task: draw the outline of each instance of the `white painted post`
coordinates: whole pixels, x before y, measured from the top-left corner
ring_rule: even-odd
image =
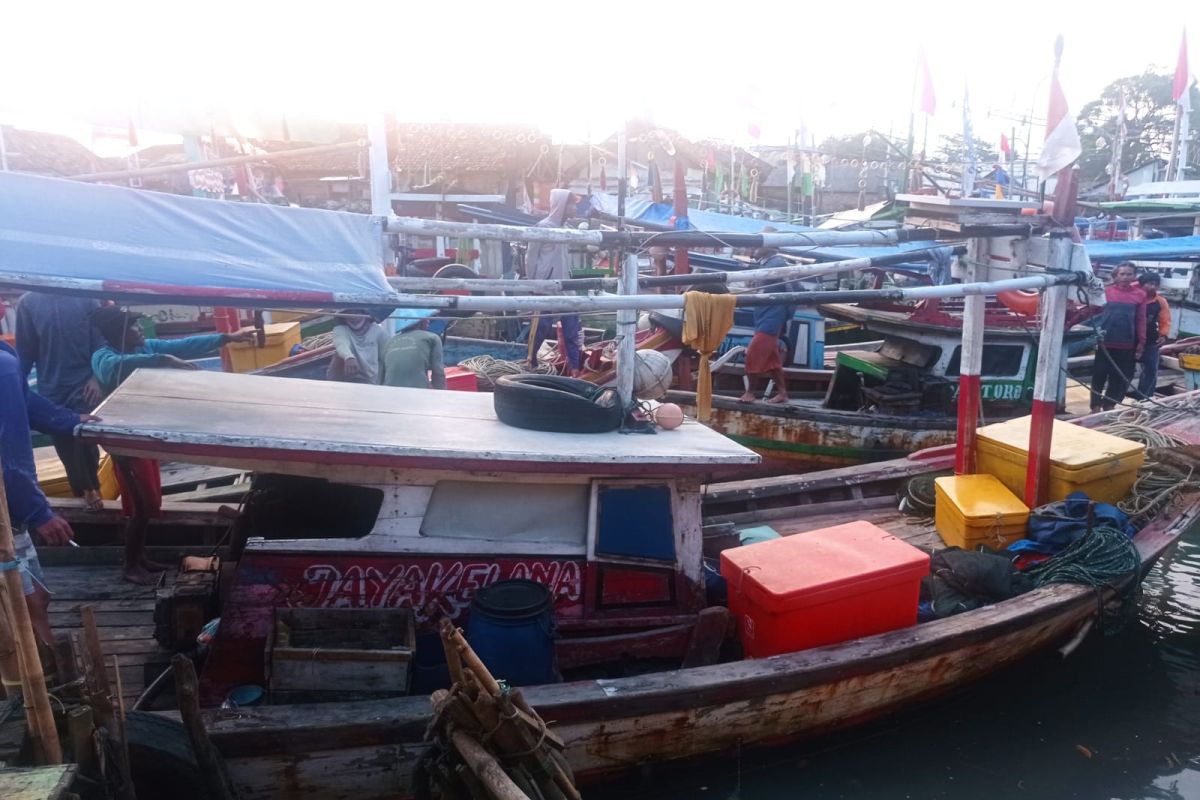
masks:
[[[958,475],[973,474],[976,468],[976,433],[981,401],[981,384],[980,377],[985,328],[986,296],[974,295],[964,298],[962,346],[960,362],[955,471]],[[969,241],[962,283],[973,283],[986,279],[987,270],[982,261],[988,257],[988,240],[976,238]]]
[[[369,170],[371,211],[373,215],[387,217],[391,216],[392,212],[390,195],[392,190],[391,174],[386,137],[386,122],[383,114],[373,114],[370,118],[368,124],[369,154]]]
[[[1063,363],[1063,339],[1069,286],[1062,285],[1046,288],[1041,297],[1041,327],[1033,397],[1028,461],[1024,501],[1032,509],[1046,502],[1050,468],[1050,455],[1053,425],[1058,405],[1058,395]],[[1064,236],[1051,240],[1051,265],[1059,268],[1070,263],[1071,239]]]
[[[617,338],[616,385],[618,396],[626,410],[634,405],[634,375],[636,362],[635,340],[638,312],[629,308],[617,311],[616,334]],[[634,253],[626,256],[621,266],[620,295],[637,295],[638,259]]]

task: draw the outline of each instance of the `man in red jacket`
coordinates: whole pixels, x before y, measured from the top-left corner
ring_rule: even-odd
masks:
[[[1097,348],[1091,388],[1091,412],[1111,410],[1124,400],[1138,361],[1142,359],[1146,343],[1147,326],[1146,319],[1146,294],[1136,283],[1136,268],[1131,262],[1124,262],[1115,268],[1112,275],[1112,284],[1106,288],[1106,304],[1099,314],[1098,326],[1103,332],[1103,339]]]

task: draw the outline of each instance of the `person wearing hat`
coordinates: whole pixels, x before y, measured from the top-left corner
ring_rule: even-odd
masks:
[[[380,384],[383,376],[384,351],[389,341],[388,334],[378,322],[381,312],[384,319],[391,313],[389,309],[373,313],[345,312],[338,316],[332,332],[332,341],[335,351],[327,376],[332,380],[359,383]]]
[[[208,334],[175,339],[145,339],[138,321],[143,315],[113,307],[101,307],[91,313],[92,323],[104,339],[104,343],[92,356],[92,369],[104,395],[110,394],[135,370],[143,368],[168,368],[194,370],[200,367],[188,360],[216,355],[222,346],[231,342],[254,342],[254,331],[225,334]],[[162,503],[161,478],[158,462],[151,459],[114,456],[113,461],[120,491],[123,512],[127,519],[124,576],[128,582],[152,585],[158,581],[157,572],[165,571],[169,567],[152,561],[144,554],[150,518],[158,516]]]
[[[397,387],[446,389],[446,379],[443,358],[442,338],[428,330],[429,319],[409,320],[408,328],[391,339],[384,352],[383,369],[383,385]]]

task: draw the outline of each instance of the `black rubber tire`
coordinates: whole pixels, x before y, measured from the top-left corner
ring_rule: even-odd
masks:
[[[649,317],[651,323],[666,330],[676,339],[682,341],[683,333],[684,321],[680,318],[673,317],[659,312],[651,311]]]
[[[134,784],[140,798],[168,797],[172,800],[207,800],[203,777],[196,763],[186,731],[182,723],[148,712],[129,711],[126,715],[125,727]]]
[[[457,263],[451,263],[437,269],[432,278],[478,279],[480,276],[468,266]],[[474,316],[476,312],[456,309],[444,309],[438,312],[438,316],[448,318],[467,318]],[[463,291],[448,290],[435,293],[441,295],[464,295]],[[469,292],[465,294],[475,295],[482,294],[477,292]]]
[[[501,376],[496,382],[494,393],[494,408],[499,419],[507,424],[525,429],[569,433],[600,433],[619,429],[623,417],[622,408],[614,390],[602,388],[583,380],[559,376],[531,374]]]

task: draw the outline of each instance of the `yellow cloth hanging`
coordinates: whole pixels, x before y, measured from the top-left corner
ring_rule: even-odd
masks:
[[[700,365],[697,392],[697,419],[702,422],[708,422],[711,411],[712,381],[710,369],[710,360],[725,338],[733,324],[737,296],[730,294],[714,294],[697,291],[688,291],[685,296],[683,343],[700,353]]]

